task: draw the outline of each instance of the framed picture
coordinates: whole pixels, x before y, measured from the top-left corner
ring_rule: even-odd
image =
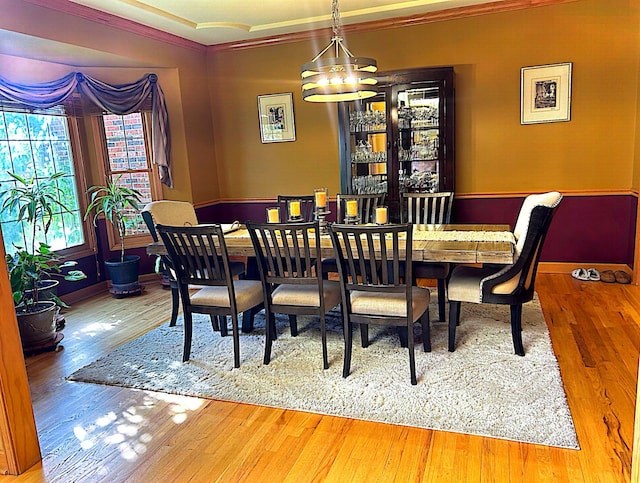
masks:
[[[571,103],[571,85],[572,63],[561,63],[540,66],[526,67],[521,68],[521,124],[545,123],[563,121],[569,121],[571,113],[570,107]]]
[[[282,94],[262,95],[258,97],[258,109],[260,125],[260,131],[262,143],[284,142],[289,141],[295,141],[295,125],[293,109],[292,93],[284,93]]]

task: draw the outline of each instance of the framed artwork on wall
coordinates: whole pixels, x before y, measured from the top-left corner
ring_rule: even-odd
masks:
[[[550,122],[569,121],[571,117],[571,86],[572,62],[526,67],[521,68],[521,124],[549,123]]]
[[[280,94],[262,95],[258,96],[258,111],[259,115],[261,139],[262,143],[267,143],[295,141],[295,123],[293,109],[292,93],[284,93]]]

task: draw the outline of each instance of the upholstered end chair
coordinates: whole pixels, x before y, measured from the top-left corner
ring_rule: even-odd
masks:
[[[514,263],[503,267],[480,267],[459,266],[454,269],[448,282],[448,296],[450,304],[449,329],[449,351],[455,351],[455,337],[456,327],[460,321],[460,302],[499,304],[510,305],[512,336],[515,353],[521,356],[525,354],[522,341],[521,326],[522,304],[532,300],[534,295],[534,286],[538,263],[545,239],[554,214],[562,199],[562,195],[556,191],[542,194],[527,196],[521,208],[513,232],[516,243],[514,249]]]

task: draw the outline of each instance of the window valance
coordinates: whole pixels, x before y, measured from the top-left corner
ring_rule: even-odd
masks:
[[[134,83],[111,85],[78,72],[72,72],[59,79],[39,84],[27,85],[10,82],[0,77],[0,99],[36,108],[50,108],[62,104],[76,92],[105,112],[122,115],[140,111],[151,102],[153,160],[159,168],[160,178],[163,184],[172,187],[172,180],[170,166],[170,141],[168,116],[163,92],[157,81],[157,74],[149,73]]]

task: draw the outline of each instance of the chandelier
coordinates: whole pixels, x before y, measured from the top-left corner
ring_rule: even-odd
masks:
[[[377,79],[371,74],[377,72],[377,63],[375,59],[362,57],[354,57],[344,44],[343,38],[340,34],[340,16],[338,4],[338,0],[332,0],[332,25],[333,35],[329,44],[309,62],[304,64],[301,69],[303,100],[311,102],[329,102],[348,101],[371,98],[377,94]],[[326,53],[333,53],[333,57],[321,57]]]

